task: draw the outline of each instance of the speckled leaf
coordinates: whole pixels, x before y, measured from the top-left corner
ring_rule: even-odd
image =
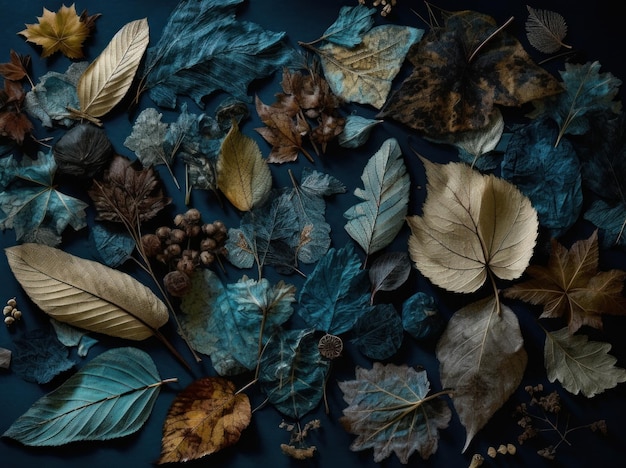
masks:
[[[14,372],[27,381],[42,384],[50,382],[56,376],[74,367],[75,363],[68,357],[69,353],[67,348],[58,340],[52,330],[36,329],[27,332],[15,340],[15,349],[12,366]]]
[[[363,355],[373,360],[385,360],[391,358],[398,350],[402,344],[403,338],[403,333],[402,320],[392,304],[377,304],[367,312],[360,317],[353,329],[353,333],[355,337],[352,341]]]

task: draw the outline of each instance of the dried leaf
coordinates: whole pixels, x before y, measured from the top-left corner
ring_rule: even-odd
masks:
[[[314,42],[318,42],[324,40],[346,47],[352,47],[356,46],[362,42],[362,36],[371,29],[375,22],[373,16],[376,11],[376,8],[369,8],[362,4],[352,6],[341,6],[338,17],[332,25],[328,27],[322,36]]]
[[[50,316],[62,322],[87,330],[132,340],[143,340],[155,334],[156,330],[167,322],[169,317],[165,304],[157,298],[151,290],[127,274],[93,261],[75,256],[55,248],[37,244],[27,244],[5,248],[7,259],[11,270],[32,301]]]
[[[407,464],[411,455],[417,450],[424,460],[437,451],[438,443],[438,430],[447,428],[452,414],[450,409],[444,400],[429,395],[430,385],[424,370],[418,371],[405,365],[385,364],[374,362],[372,369],[356,368],[354,380],[339,382],[339,386],[348,405],[344,410],[340,422],[347,431],[358,435],[349,448],[353,451],[358,451],[373,448],[374,454],[374,462],[380,463],[394,452],[402,464]]]
[[[56,334],[57,339],[66,347],[77,347],[77,355],[81,357],[85,357],[92,346],[96,344],[99,341],[91,337],[84,331],[72,326],[54,319],[50,317],[50,322]]]
[[[105,440],[127,436],[139,430],[148,418],[164,381],[160,379],[156,366],[148,354],[138,349],[127,347],[108,350],[97,356],[55,390],[40,399],[11,425],[3,435],[29,446],[57,446],[79,441],[96,440]]]
[[[409,253],[417,268],[435,284],[450,291],[467,293],[475,291],[485,283],[489,272],[502,279],[510,280],[521,276],[528,265],[533,253],[538,231],[537,214],[530,202],[514,185],[493,175],[483,175],[463,163],[438,164],[422,159],[426,167],[427,185],[427,197],[423,207],[423,216],[409,216],[407,220],[411,230],[409,241]]]
[[[104,130],[88,123],[82,123],[75,126],[65,133],[53,146],[53,153],[57,166],[58,173],[75,177],[84,180],[90,180],[97,175],[109,164],[114,153],[113,147]]]
[[[272,185],[272,176],[266,161],[262,157],[261,153],[256,141],[240,132],[237,122],[233,120],[231,129],[223,140],[217,166],[218,187],[230,202],[238,209],[242,211],[249,211],[261,204],[266,200]]]
[[[377,304],[359,318],[352,331],[355,337],[351,340],[363,355],[373,360],[385,360],[391,358],[399,349],[402,343],[404,337],[403,333],[402,320],[392,304]]]
[[[108,266],[115,268],[121,265],[130,258],[136,247],[135,242],[129,233],[122,225],[114,223],[94,223],[90,231],[90,240],[92,245],[97,252],[100,261]]]
[[[18,145],[22,145],[27,134],[31,132],[33,128],[33,124],[23,112],[23,103],[26,95],[22,86],[19,82],[4,80],[4,89],[0,89],[0,136],[5,136],[15,141]]]
[[[555,53],[563,47],[572,48],[562,42],[567,34],[567,25],[562,15],[556,12],[548,10],[535,9],[527,5],[529,15],[525,24],[527,38],[530,44],[538,50],[546,54]]]
[[[417,340],[425,340],[437,335],[443,329],[445,322],[433,297],[418,291],[402,303],[402,322],[404,330]]]
[[[544,306],[541,318],[562,317],[568,324],[570,334],[575,333],[581,326],[586,325],[602,330],[602,314],[624,315],[626,311],[626,298],[622,293],[626,272],[618,269],[599,271],[599,252],[597,231],[593,231],[589,238],[577,241],[568,249],[553,238],[551,242],[551,254],[547,265],[530,265],[526,272],[531,279],[512,286],[503,291],[504,297],[515,298],[533,304],[540,304]]]
[[[36,329],[27,332],[15,340],[15,352],[13,357],[12,370],[26,381],[42,384],[49,383],[58,375],[74,367],[75,363],[68,357],[69,353],[66,347],[57,339],[52,330]]]
[[[206,377],[193,382],[181,392],[177,394],[169,409],[163,428],[161,455],[157,462],[159,464],[190,461],[198,459],[233,445],[238,441],[244,429],[251,423],[251,407],[248,397],[243,393],[235,392],[235,385],[230,381],[220,377]]]
[[[168,124],[161,122],[162,114],[157,109],[149,107],[141,111],[134,122],[131,134],[124,141],[124,145],[134,152],[144,167],[155,166],[161,164],[171,164],[172,160],[165,153],[163,149],[163,143],[166,137],[168,129]]]
[[[517,317],[509,307],[498,303],[495,297],[489,297],[464,307],[453,314],[437,345],[436,354],[440,363],[441,381],[443,387],[452,389],[454,406],[466,431],[465,451],[476,434],[508,399],[520,383],[525,370],[528,358],[523,346],[523,340]]]
[[[11,361],[12,354],[11,350],[4,348],[0,348],[0,369],[9,369]]]
[[[0,75],[11,81],[20,81],[23,79],[28,77],[28,68],[30,67],[31,59],[29,55],[23,56],[11,49],[10,54],[10,62],[6,63],[0,63]]]
[[[369,277],[371,285],[371,296],[370,303],[373,304],[375,294],[379,291],[392,291],[399,288],[408,278],[411,271],[411,265],[410,260],[406,252],[386,252],[376,258],[369,267]]]
[[[576,395],[581,393],[588,398],[592,397],[614,387],[619,383],[626,382],[626,370],[615,366],[617,359],[608,353],[611,347],[609,343],[589,341],[587,335],[572,335],[567,327],[553,332],[547,331],[544,352],[545,363],[549,381],[559,380],[565,389]]]
[[[356,115],[349,115],[346,118],[342,133],[338,135],[338,142],[340,146],[347,148],[356,148],[362,146],[368,139],[373,128],[384,121],[376,119],[369,119]]]
[[[146,18],[133,21],[124,26],[117,32],[103,51],[88,67],[78,81],[77,90],[80,106],[80,114],[95,118],[102,117],[113,109],[126,94],[132,83],[149,41],[149,27]]]

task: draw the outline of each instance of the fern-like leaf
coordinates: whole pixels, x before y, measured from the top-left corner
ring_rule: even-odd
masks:
[[[561,47],[570,48],[572,47],[562,42],[567,33],[567,25],[562,15],[553,11],[536,9],[527,6],[529,14],[525,25],[528,39],[532,46],[541,52],[548,54],[557,52]]]

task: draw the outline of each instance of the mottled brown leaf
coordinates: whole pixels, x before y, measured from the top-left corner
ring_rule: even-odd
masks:
[[[185,462],[203,457],[235,444],[239,439],[242,432],[251,422],[251,407],[248,397],[243,393],[235,393],[235,385],[230,381],[220,377],[206,377],[194,382],[176,396],[168,412],[163,428],[161,455],[157,463]]]

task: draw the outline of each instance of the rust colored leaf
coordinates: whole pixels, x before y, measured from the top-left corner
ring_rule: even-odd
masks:
[[[235,385],[229,380],[219,377],[207,377],[195,381],[176,396],[169,410],[164,424],[161,454],[157,464],[195,460],[235,444],[239,439],[243,430],[248,426],[251,420],[251,407],[248,397],[243,393],[235,393]]]
[[[29,55],[22,56],[13,50],[10,50],[10,61],[7,63],[0,63],[0,76],[2,76],[6,79],[12,81],[19,81],[28,76],[27,71],[30,65],[31,59]]]
[[[25,137],[33,128],[33,124],[22,111],[22,106],[25,96],[24,90],[20,82],[7,80],[4,81],[4,89],[0,89],[0,135],[8,137],[21,145]]]

